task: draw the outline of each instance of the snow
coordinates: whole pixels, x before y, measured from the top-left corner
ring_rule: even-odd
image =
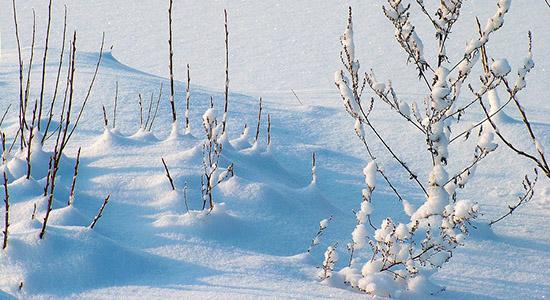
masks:
[[[7,166],[12,203],[12,223],[9,250],[0,252],[0,299],[14,297],[23,299],[204,298],[254,299],[263,298],[305,298],[365,299],[365,295],[344,285],[318,281],[317,272],[327,247],[343,236],[349,239],[374,234],[366,215],[376,224],[382,224],[385,210],[405,211],[394,224],[397,238],[407,238],[408,227],[403,223],[425,200],[377,142],[372,145],[378,160],[407,199],[400,203],[381,177],[375,181],[376,163],[369,161],[368,179],[362,172],[369,159],[353,130],[358,128],[343,110],[331,74],[338,66],[339,37],[344,26],[349,3],[354,7],[355,55],[366,68],[374,67],[381,78],[392,78],[392,87],[411,105],[414,116],[421,118],[415,101],[423,105],[415,84],[414,66],[404,64],[406,59],[392,38],[394,33],[375,1],[328,1],[314,5],[308,2],[176,1],[175,77],[184,81],[184,64],[192,65],[190,133],[184,135],[183,118],[171,125],[167,91],[166,4],[99,0],[87,3],[68,1],[70,28],[79,30],[76,101],[80,104],[93,71],[102,30],[106,32],[107,44],[115,47],[106,56],[81,124],[64,157],[49,228],[43,241],[37,238],[46,205],[42,193],[51,144],[39,150],[34,143],[32,178],[26,181],[26,152],[15,153]],[[410,290],[403,298],[423,298],[427,292],[436,294],[433,299],[537,299],[550,297],[550,239],[547,219],[550,214],[550,188],[547,178],[539,178],[533,200],[500,224],[486,229],[486,222],[502,215],[521,189],[520,179],[533,167],[501,146],[476,169],[477,176],[467,182],[472,191],[454,204],[453,217],[464,218],[474,209],[483,212],[470,236],[456,235],[463,245],[430,281],[421,275],[401,284]],[[550,146],[547,92],[550,43],[547,19],[550,12],[543,2],[499,1],[498,13],[508,12],[503,29],[491,38],[491,57],[510,57],[509,66],[527,66],[529,86],[518,95],[538,136],[537,148],[522,138],[525,129],[514,109],[504,109],[511,122],[502,122],[502,131],[523,148],[544,151]],[[227,141],[220,165],[235,162],[235,175],[215,189],[216,204],[210,213],[201,211],[200,175],[202,171],[202,117],[208,110],[211,95],[218,113],[223,109],[223,11],[226,6],[229,14],[231,91],[230,105]],[[413,139],[414,129],[400,124],[400,117],[382,107],[370,117],[414,171],[430,161],[420,151],[424,146]],[[2,47],[0,68],[1,112],[18,97],[17,62],[10,9],[1,9]],[[494,15],[496,1],[468,1],[464,6],[465,21],[456,24],[454,46],[461,50],[476,33],[475,16],[491,20],[491,31],[502,20]],[[160,81],[165,85],[154,132],[139,130],[137,93],[158,92]],[[252,149],[252,139],[243,124],[256,124],[258,95],[265,95],[266,111],[273,115],[272,150],[267,152],[264,138]],[[380,296],[400,296],[393,279],[380,273],[365,279],[349,269],[332,274],[352,279],[365,290],[377,291]],[[39,38],[43,36],[45,1],[18,1],[23,46],[29,46],[31,6],[36,8]],[[47,77],[55,75],[62,3],[54,1],[55,15]],[[103,128],[101,105],[111,114],[115,82],[119,82],[119,103],[116,130]],[[423,19],[415,18],[415,45],[424,52],[435,51]],[[66,207],[76,154],[79,146],[83,148],[74,206]],[[531,59],[512,61],[518,53],[525,53],[527,42],[524,37],[530,28],[534,34],[534,56],[538,67],[531,69]],[[450,175],[471,161],[470,147],[451,144],[450,149],[464,153],[460,160],[445,168]],[[311,255],[303,255],[319,226],[330,216],[335,217]],[[14,105],[1,129],[12,138],[18,125]],[[87,228],[108,193],[112,199],[94,230]],[[178,118],[184,116],[185,83],[176,82]],[[449,177],[440,169],[417,175],[424,180],[433,175],[433,182],[441,184]],[[310,185],[311,152],[317,152],[317,185]],[[372,202],[360,201],[365,182],[376,189]],[[334,253],[340,257],[336,271],[347,265],[348,252],[341,245]],[[499,139],[486,132],[478,143],[490,150]],[[177,189],[171,191],[160,158],[165,157]],[[359,256],[370,275],[380,262],[368,263],[369,257]],[[467,117],[462,129],[484,118],[481,114]],[[191,211],[187,213],[184,202],[184,183],[189,184],[188,199]],[[306,105],[299,105],[289,89],[293,88]],[[429,284],[433,281],[447,289],[441,293]],[[511,72],[500,65],[493,70],[503,75]],[[37,58],[33,78],[39,78],[40,63]],[[434,93],[438,99],[447,95],[444,87]],[[30,220],[35,203],[38,211],[36,220]],[[388,232],[378,232],[380,240],[388,238]],[[359,207],[364,225],[357,225]],[[399,104],[401,113],[408,115],[405,105]],[[474,49],[483,43],[474,37]],[[438,265],[445,257],[430,259]],[[460,64],[464,72],[473,66]]]
[[[507,60],[505,59],[496,59],[491,65],[491,70],[495,76],[500,77],[506,76],[507,74],[511,72],[511,68]]]

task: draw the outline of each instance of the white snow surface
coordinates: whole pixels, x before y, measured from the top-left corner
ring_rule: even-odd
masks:
[[[320,283],[317,274],[326,247],[339,240],[337,271],[344,267],[348,257],[345,247],[357,222],[352,210],[360,207],[365,178],[362,171],[369,159],[354,132],[354,120],[346,114],[333,82],[335,70],[339,70],[339,37],[346,24],[348,4],[354,7],[355,55],[364,69],[373,68],[380,80],[390,79],[401,100],[421,102],[414,66],[405,64],[406,58],[393,38],[393,29],[382,14],[380,1],[175,1],[174,15],[176,94],[179,128],[184,129],[185,63],[191,64],[191,135],[173,134],[168,98],[167,2],[111,0],[80,1],[68,0],[69,30],[78,29],[76,107],[80,106],[96,63],[102,31],[106,32],[106,50],[98,77],[78,132],[68,146],[46,239],[37,239],[46,204],[41,194],[44,170],[33,171],[33,180],[11,180],[12,222],[9,249],[0,253],[0,299],[175,299],[200,298],[249,299],[291,298],[296,299],[362,299],[368,296],[332,281]],[[501,146],[476,168],[476,175],[469,180],[465,203],[479,203],[482,214],[469,236],[432,280],[447,289],[432,299],[542,299],[550,297],[550,180],[540,177],[533,200],[490,229],[485,223],[505,213],[521,191],[521,180],[534,166]],[[550,10],[542,1],[513,1],[503,27],[488,43],[494,58],[507,57],[513,73],[522,66],[527,50],[527,30],[533,30],[535,67],[527,76],[527,88],[519,94],[541,145],[550,148],[550,106],[547,87],[550,76]],[[203,206],[200,192],[202,120],[212,95],[217,112],[223,108],[223,8],[228,9],[230,37],[230,94],[228,134],[232,143],[224,148],[220,167],[235,163],[235,176],[219,185],[214,191],[216,206],[210,214],[193,211],[186,215],[184,184],[189,187],[187,198],[192,211]],[[10,1],[0,2],[1,51],[0,64],[0,111],[13,104],[2,130],[12,137],[17,127],[18,72]],[[371,119],[425,182],[430,174],[420,172],[430,159],[412,126],[402,125],[398,115],[379,105]],[[33,6],[37,15],[37,42],[31,99],[37,97],[47,0],[18,1],[22,45],[28,57]],[[467,1],[451,43],[461,50],[476,34],[475,15],[486,21],[495,11],[496,1]],[[392,175],[405,196],[409,213],[425,200],[380,144],[372,144],[384,173]],[[161,81],[164,93],[152,133],[139,131],[138,93],[156,95]],[[372,223],[381,224],[385,210],[400,211],[403,206],[379,179],[372,200]],[[500,129],[527,150],[531,145],[515,110],[506,110],[507,118]],[[55,1],[48,79],[55,77],[63,3]],[[253,146],[259,96],[264,96],[265,111],[272,117],[271,147],[266,146],[266,114],[262,125],[259,143]],[[467,143],[451,145],[449,152],[465,154],[447,168],[456,172],[469,163],[474,138]],[[111,116],[115,86],[119,82],[117,130],[103,130],[102,104]],[[74,205],[66,208],[76,151],[83,147]],[[334,217],[311,255],[304,254],[322,219]],[[87,228],[108,193],[112,197],[95,229]],[[420,37],[431,34],[424,18],[413,18]],[[160,158],[164,157],[178,189],[172,192]],[[311,152],[317,153],[316,184],[311,184]],[[463,130],[483,117],[475,113],[462,122]],[[435,45],[424,37],[424,55],[435,53]],[[13,174],[24,169],[24,161],[14,161]],[[246,122],[253,132],[238,139]],[[425,296],[409,293],[401,297],[421,300]],[[35,202],[38,207],[37,220],[30,220]],[[46,95],[52,95],[53,83],[48,82]],[[293,89],[304,104],[300,105],[289,89]],[[408,219],[403,212],[400,223]],[[422,277],[416,285],[425,285]]]

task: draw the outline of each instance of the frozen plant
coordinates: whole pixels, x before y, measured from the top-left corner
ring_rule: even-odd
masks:
[[[311,252],[315,246],[316,246],[320,243],[320,239],[321,237],[324,233],[332,219],[332,216],[328,218],[321,220],[319,224],[319,228],[317,232],[313,238],[312,239],[309,247],[307,251],[308,253],[312,253]]]
[[[440,0],[435,12],[430,12],[421,0],[412,1],[433,27],[437,46],[435,58],[425,57],[423,41],[416,31],[411,18],[411,3],[400,0],[387,0],[387,5],[382,6],[384,14],[394,27],[396,40],[407,56],[407,62],[415,65],[420,84],[427,90],[422,106],[415,103],[409,104],[399,97],[391,81],[382,82],[377,79],[373,71],[361,75],[359,62],[355,51],[352,12],[350,7],[347,25],[341,39],[341,58],[344,68],[335,73],[335,83],[340,93],[345,110],[355,121],[355,133],[364,145],[371,160],[364,170],[366,188],[362,192],[361,208],[356,213],[357,224],[352,233],[352,242],[348,244],[350,259],[347,267],[340,271],[346,283],[355,288],[374,296],[397,297],[408,291],[433,294],[443,289],[429,282],[429,276],[448,262],[456,248],[461,245],[468,234],[470,222],[479,215],[479,207],[477,203],[461,197],[461,189],[465,189],[470,178],[474,176],[477,165],[498,147],[493,138],[501,135],[492,117],[503,108],[491,107],[491,114],[482,101],[493,93],[499,85],[504,84],[507,88],[511,101],[517,102],[514,95],[525,86],[525,76],[533,66],[530,51],[523,68],[519,69],[515,87],[507,84],[506,77],[512,70],[506,59],[493,60],[489,65],[485,46],[493,33],[501,28],[510,6],[510,0],[498,0],[495,13],[487,22],[485,28],[478,24],[479,37],[470,40],[458,61],[452,62],[447,54],[447,46],[453,26],[460,17],[463,0]],[[375,100],[385,104],[416,131],[420,140],[425,141],[427,156],[431,162],[424,171],[429,174],[427,180],[422,180],[403,158],[391,146],[370,118]],[[409,177],[415,188],[424,195],[424,202],[418,207],[411,205],[397,190],[381,167],[370,145],[377,140]],[[374,225],[371,220],[373,195],[378,174],[402,203],[405,214],[410,218],[405,222],[396,221],[399,213],[393,213],[384,217],[380,225]],[[468,140],[472,130],[477,128],[479,133],[471,162],[456,172],[447,165],[454,157],[448,146],[463,136]],[[486,114],[486,118],[466,131],[452,136],[458,130],[453,130],[470,107],[478,102]],[[474,91],[468,77],[481,57],[485,74],[482,78],[482,86],[478,91]],[[458,99],[465,84],[470,87],[475,99],[464,105]],[[534,183],[526,177],[524,181],[525,197],[520,197],[520,203],[530,200]],[[536,138],[530,134],[539,155],[537,165],[545,171],[544,156]],[[325,256],[324,267],[331,252],[329,248]],[[371,93],[370,97],[363,97],[363,93]],[[509,146],[504,137],[500,139]]]
[[[321,281],[327,279],[331,277],[338,259],[338,255],[336,251],[337,245],[337,244],[329,246],[328,246],[324,254],[324,260],[320,271],[319,272],[319,277]]]
[[[211,107],[203,114],[203,127],[205,131],[205,139],[203,143],[203,168],[202,185],[203,209],[205,209],[207,202],[211,211],[214,208],[213,189],[222,182],[233,176],[233,164],[230,164],[224,171],[219,168],[220,159],[223,148],[222,140],[224,136],[223,129],[223,123],[218,124],[216,117],[215,108]]]

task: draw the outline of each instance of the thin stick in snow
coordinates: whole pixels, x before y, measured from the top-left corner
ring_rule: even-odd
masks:
[[[303,105],[302,101],[301,101],[293,89],[291,89],[292,92],[295,97],[300,104],[301,105]]]
[[[139,100],[138,102],[140,110],[140,128],[143,128],[143,102],[141,94],[138,94]]]
[[[118,94],[118,81],[116,81],[115,88],[114,108],[113,111],[113,130],[116,126],[116,114],[117,110]]]
[[[67,205],[70,206],[74,203],[75,195],[75,189],[78,173],[79,163],[80,161],[81,147],[79,147],[76,160],[72,182],[71,187],[69,198]]]
[[[172,177],[171,176],[168,168],[166,163],[165,162],[165,161],[162,157],[161,159],[166,172],[166,175],[169,180],[172,190],[175,190],[175,188]]]
[[[24,108],[23,101],[24,103],[23,96],[23,76],[24,71],[22,55],[20,39],[19,34],[17,14],[16,4],[16,0],[13,0],[12,3],[14,24],[15,30],[15,34],[17,45],[18,54],[19,72],[19,129],[18,134],[21,138],[23,134],[25,119],[25,115],[23,111],[23,106]],[[22,146],[23,137],[21,139],[21,144]],[[14,144],[17,138],[17,136],[14,140]]]
[[[188,199],[188,186],[187,182],[185,182],[184,187],[184,202],[186,207],[187,213],[189,212]]]
[[[53,118],[53,111],[57,96],[60,79],[61,74],[61,70],[63,63],[65,47],[66,38],[67,18],[67,9],[65,5],[64,14],[64,23],[62,39],[62,45],[57,73],[55,85],[54,92],[50,105],[49,113],[48,115],[48,119],[41,142],[42,145],[48,137],[48,133],[51,122]]]
[[[52,0],[49,1],[48,12],[48,16],[46,36],[45,41],[45,45],[43,59],[41,85],[40,97],[38,113],[38,130],[40,131],[41,126],[40,125],[41,121],[44,93],[45,82],[46,68],[47,56],[49,40],[50,32],[51,19],[52,5]]]
[[[33,115],[32,124],[29,133],[29,137],[27,145],[27,159],[26,157],[27,165],[27,172],[26,179],[30,179],[31,173],[31,162],[32,146],[32,142],[34,135],[34,129],[36,118],[37,103],[36,100],[34,104]]]
[[[93,220],[89,227],[91,228],[89,229],[93,229],[100,218],[102,217],[104,209],[108,203],[111,195],[109,194],[105,199],[98,213]]]
[[[170,83],[171,91],[169,100],[171,105],[172,115],[172,119],[173,123],[175,123],[177,118],[176,116],[175,103],[174,104],[175,98],[174,82],[173,63],[173,54],[172,31],[172,12],[173,0],[170,0],[169,3],[168,16],[169,14],[169,41],[168,39],[169,46],[169,69]]]
[[[267,142],[268,146],[270,145],[271,141],[271,119],[270,114],[268,114],[267,137]]]
[[[1,127],[8,112],[11,107],[11,102],[6,109],[0,120],[0,127]]]
[[[0,135],[2,142],[2,164],[6,164],[7,160],[6,145],[6,138],[5,133],[1,132],[0,131]]]
[[[150,101],[147,114],[147,118],[146,118],[144,127],[142,128],[145,130],[147,130],[149,122],[151,118],[151,114],[153,102],[154,95],[152,91],[151,94]]]
[[[36,217],[37,206],[35,202],[33,205],[33,211],[31,216],[31,220],[34,220]]]
[[[107,128],[108,128],[108,120],[105,107],[106,106],[102,105],[103,115],[104,123],[104,127]]]
[[[315,184],[317,180],[316,169],[316,154],[314,151],[312,154],[312,167],[311,169],[312,179],[311,183],[314,184]]]
[[[185,121],[185,133],[189,133],[190,131],[190,124],[189,120],[190,112],[190,84],[191,80],[190,75],[190,67],[188,63],[187,65],[187,78],[186,97],[186,102]]]
[[[156,118],[156,117],[158,110],[159,105],[162,95],[162,91],[163,85],[161,82],[159,94],[155,109],[154,114],[153,114],[151,122],[150,122],[148,131],[151,131],[151,129]]]
[[[9,199],[8,184],[8,180],[7,175],[5,169],[3,173],[4,185],[4,191],[5,197],[4,201],[5,205],[5,220],[3,244],[3,249],[6,249],[8,245],[9,224],[10,210]]]
[[[225,78],[224,101],[224,111],[222,125],[222,134],[225,133],[226,129],[227,118],[228,110],[228,102],[229,80],[229,76],[228,47],[228,39],[229,35],[228,31],[227,12],[224,8],[224,17],[225,39]]]
[[[256,131],[255,138],[254,142],[256,143],[258,141],[260,129],[261,123],[262,105],[262,99],[260,96],[259,101],[259,105],[258,118]]]

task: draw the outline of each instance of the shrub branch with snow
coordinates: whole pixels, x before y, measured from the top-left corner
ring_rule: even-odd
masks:
[[[355,53],[352,14],[350,9],[346,28],[341,38],[341,60],[345,68],[336,72],[335,82],[342,98],[345,109],[355,121],[355,132],[364,145],[371,160],[363,170],[366,187],[362,193],[361,209],[356,213],[357,224],[352,233],[352,241],[348,246],[350,257],[348,266],[340,271],[345,282],[355,288],[372,295],[384,297],[396,297],[405,292],[424,293],[435,293],[442,289],[429,282],[429,277],[449,260],[457,247],[462,245],[469,231],[469,223],[479,215],[478,203],[461,197],[460,190],[466,187],[469,179],[475,175],[476,165],[498,147],[493,138],[500,133],[492,118],[501,108],[491,108],[492,116],[486,109],[483,99],[488,96],[494,98],[497,86],[501,84],[508,86],[506,76],[512,71],[506,59],[494,60],[489,66],[485,47],[492,33],[501,28],[510,6],[510,0],[498,0],[495,14],[487,22],[485,28],[479,27],[479,37],[470,40],[459,62],[452,63],[447,55],[446,43],[450,38],[453,26],[460,16],[462,0],[442,0],[434,13],[430,13],[422,0],[415,1],[418,7],[433,26],[438,47],[436,56],[432,61],[424,55],[424,44],[411,22],[412,5],[400,0],[389,0],[383,7],[384,14],[394,27],[396,41],[408,57],[407,62],[415,65],[421,85],[428,89],[422,108],[414,102],[410,105],[399,98],[390,81],[386,83],[377,80],[373,71],[360,75],[360,65]],[[376,100],[386,104],[419,133],[418,138],[424,141],[431,163],[426,169],[429,176],[425,184],[400,156],[390,146],[369,118]],[[480,127],[477,144],[473,150],[473,161],[452,176],[447,163],[455,158],[449,149],[449,144],[457,139],[451,137],[453,130],[467,108],[478,101],[488,117],[473,128]],[[425,195],[424,203],[417,208],[404,199],[381,168],[373,153],[367,134],[371,134],[400,165],[414,183]],[[405,213],[411,218],[403,224],[395,220],[399,213],[387,215],[379,226],[372,224],[370,217],[373,211],[371,204],[378,174],[382,177],[402,202]],[[534,65],[530,51],[518,73],[518,78],[513,88],[508,88],[511,98],[525,86],[525,76]],[[482,78],[482,87],[476,92],[467,81],[480,56],[486,73]],[[460,107],[458,99],[466,82],[476,98],[466,106]],[[531,198],[534,183],[526,177],[524,181],[525,196],[520,198],[520,204]],[[374,96],[367,100],[362,100],[366,86]],[[544,170],[543,152],[537,147],[539,154],[539,167]],[[470,135],[471,127],[466,135],[466,140]]]

